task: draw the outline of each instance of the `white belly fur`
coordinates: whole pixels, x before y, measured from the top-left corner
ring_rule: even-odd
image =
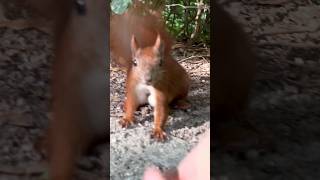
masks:
[[[136,93],[139,103],[139,104],[143,104],[148,103],[153,107],[155,106],[156,102],[155,94],[155,90],[154,87],[143,84],[138,84],[136,87]]]

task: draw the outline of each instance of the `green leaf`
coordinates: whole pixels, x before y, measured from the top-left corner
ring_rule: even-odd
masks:
[[[119,14],[123,14],[127,9],[132,2],[132,0],[112,0],[111,3],[111,9],[114,13]]]

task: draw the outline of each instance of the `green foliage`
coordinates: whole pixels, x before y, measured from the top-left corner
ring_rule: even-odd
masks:
[[[178,39],[183,40],[189,40],[194,30],[195,30],[196,22],[195,18],[197,14],[197,10],[196,6],[197,0],[190,0],[186,1],[182,0],[166,0],[166,5],[177,5],[175,6],[170,6],[165,9],[164,15],[166,22],[167,26],[172,34]],[[203,11],[200,17],[200,26],[198,34],[198,38],[195,39],[195,42],[203,42],[208,43],[210,39],[210,15],[208,11]],[[209,6],[209,0],[203,2]]]
[[[126,11],[130,4],[132,4],[132,0],[112,0],[111,3],[111,9],[114,13],[118,14],[122,14]]]
[[[173,36],[178,40],[184,40],[189,41],[196,28],[196,18],[198,9],[197,8],[197,0],[186,0],[188,1],[182,0],[144,0],[143,3],[147,5],[151,8],[163,7],[165,6],[163,14],[168,29]],[[200,42],[209,43],[210,37],[210,16],[209,11],[206,9],[201,12],[200,20],[198,21],[199,25],[199,30],[198,28],[197,36],[193,39],[193,43],[198,43]],[[117,14],[121,14],[125,12],[128,7],[132,4],[132,0],[112,0],[111,4],[111,8],[113,12]],[[209,6],[209,0],[204,0],[203,3]]]

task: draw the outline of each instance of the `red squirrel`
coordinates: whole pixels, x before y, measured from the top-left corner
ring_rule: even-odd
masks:
[[[89,147],[93,143],[99,140],[108,140],[109,133],[107,121],[107,95],[108,81],[106,72],[108,65],[106,48],[108,41],[107,37],[108,6],[107,1],[101,0],[88,1],[62,0],[48,0],[44,1],[36,0],[30,0],[31,5],[43,14],[54,21],[54,53],[52,86],[53,102],[52,106],[53,118],[49,123],[46,147],[49,160],[49,175],[51,180],[68,180],[73,179],[76,161]]]
[[[181,108],[187,108],[191,105],[186,100],[188,93],[190,82],[189,76],[182,66],[170,55],[172,41],[170,37],[167,33],[164,26],[157,16],[150,14],[142,16],[135,10],[129,10],[126,14],[114,17],[111,21],[110,44],[112,53],[119,57],[123,58],[125,64],[127,68],[126,93],[125,108],[124,106],[125,114],[120,123],[122,127],[127,127],[134,122],[134,113],[140,105],[147,103],[154,107],[154,128],[151,135],[156,139],[161,141],[165,139],[166,135],[164,131],[164,127],[168,117],[170,103],[174,103]]]

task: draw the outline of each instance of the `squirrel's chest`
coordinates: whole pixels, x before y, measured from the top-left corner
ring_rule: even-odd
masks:
[[[149,86],[144,84],[138,84],[135,89],[135,93],[139,104],[143,104],[148,103],[153,107],[155,106],[156,102],[156,92],[153,86]]]

